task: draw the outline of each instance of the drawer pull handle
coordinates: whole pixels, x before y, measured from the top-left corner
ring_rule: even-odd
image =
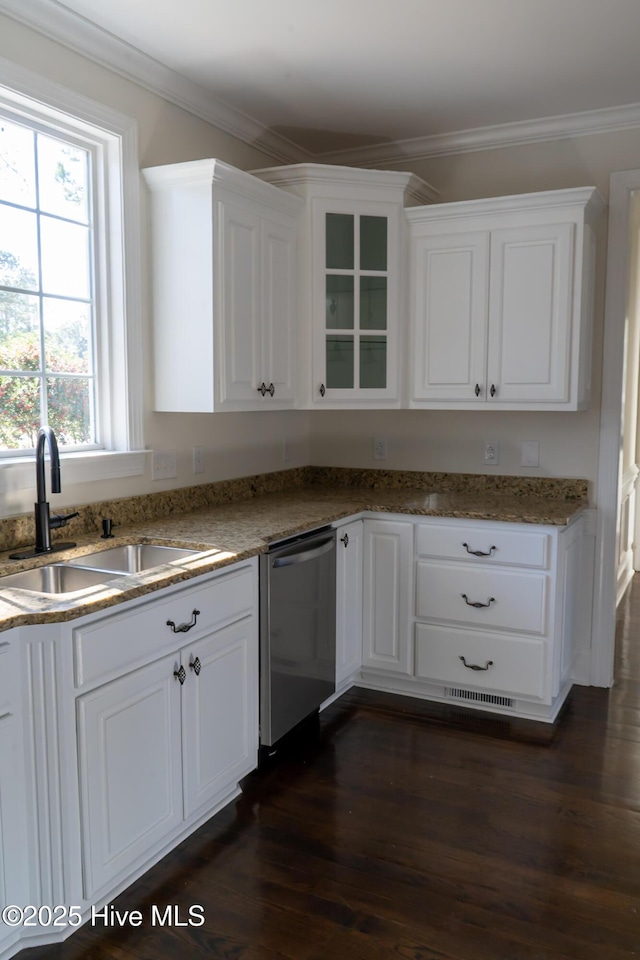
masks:
[[[498,549],[495,545],[490,547],[488,552],[484,552],[480,550],[471,550],[468,544],[466,542],[461,545],[466,548],[467,553],[478,557],[485,556],[491,556],[493,551]]]
[[[180,684],[183,685],[185,681],[186,677],[186,672],[182,664],[178,670],[174,670],[173,674],[175,678],[177,678]]]
[[[459,658],[463,663],[466,668],[476,671],[486,671],[493,665],[493,661],[487,661],[484,667],[477,664],[468,664],[464,656],[459,656]]]
[[[176,627],[175,622],[170,620],[166,621],[166,624],[171,627],[173,633],[187,633],[192,627],[196,625],[197,616],[200,615],[200,611],[195,608],[192,612],[192,620],[188,623],[183,623]]]
[[[484,603],[477,601],[474,602],[469,600],[466,594],[462,593],[461,596],[465,601],[466,604],[477,609],[482,608],[486,608],[490,606],[493,601],[494,603],[496,598],[490,597],[486,603]]]
[[[197,656],[196,656],[194,660],[189,663],[190,668],[192,669],[197,676],[199,676],[201,669],[201,662]]]
[[[347,533],[346,532],[344,536],[340,538],[340,540],[344,545],[345,548],[347,548],[349,543],[349,537]]]

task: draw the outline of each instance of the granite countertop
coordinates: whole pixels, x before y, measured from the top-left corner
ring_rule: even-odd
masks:
[[[80,594],[43,595],[11,588],[0,589],[0,631],[24,624],[40,624],[74,619],[153,592],[158,589],[263,553],[270,543],[366,511],[564,526],[569,523],[589,504],[584,500],[569,500],[511,495],[506,492],[432,492],[406,487],[374,489],[367,487],[313,485],[198,509],[190,512],[178,512],[153,519],[116,527],[117,536],[107,542],[94,533],[73,537],[78,545],[73,549],[30,560],[10,561],[7,553],[0,554],[0,576],[41,565],[73,558],[107,547],[139,542],[195,548],[199,554],[139,574],[119,576],[105,584],[85,590]]]

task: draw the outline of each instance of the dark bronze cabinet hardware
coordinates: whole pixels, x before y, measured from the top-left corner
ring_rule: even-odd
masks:
[[[492,552],[498,548],[495,546],[490,546],[489,551],[485,552],[478,550],[471,550],[468,544],[466,542],[461,545],[466,548],[467,552],[472,555],[479,557],[484,556],[491,556]]]
[[[480,385],[477,383],[476,383],[474,392],[476,397],[479,397],[481,390]]]
[[[266,393],[268,388],[266,386],[264,382],[262,382],[257,388],[257,392],[260,392],[263,397],[264,397]]]
[[[347,548],[349,543],[349,537],[347,533],[346,532],[344,536],[340,538],[340,540],[344,545],[345,548]]]
[[[171,627],[173,633],[187,633],[196,623],[197,618],[200,614],[199,610],[194,609],[192,612],[192,620],[188,623],[183,623],[177,627],[174,621],[168,620],[167,619],[166,624]]]
[[[197,656],[196,656],[194,660],[189,662],[189,666],[194,672],[198,677],[202,667],[201,662]]]
[[[488,600],[488,602],[484,603],[477,601],[473,602],[468,599],[467,595],[463,593],[461,596],[465,601],[466,604],[472,607],[477,608],[485,608],[490,606],[492,602],[495,602],[495,598],[491,597]]]
[[[266,389],[266,393],[267,391],[269,393],[271,397],[273,397],[275,393],[275,387],[272,381]]]
[[[324,397],[326,392],[326,389],[324,384],[321,384],[319,388],[319,390],[321,397]]]
[[[178,670],[174,670],[173,674],[175,678],[177,678],[180,684],[183,685],[185,681],[186,677],[186,672],[182,664]]]
[[[490,393],[491,397],[494,397],[497,391],[496,386],[493,384],[492,384],[490,389]]]
[[[484,667],[477,664],[468,664],[464,656],[460,655],[459,658],[463,663],[466,668],[476,671],[486,671],[493,665],[493,661],[487,661]]]

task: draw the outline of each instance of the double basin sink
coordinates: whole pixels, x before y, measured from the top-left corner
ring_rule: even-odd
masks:
[[[72,593],[106,583],[117,577],[137,574],[172,561],[184,559],[200,552],[195,550],[141,543],[137,543],[99,550],[71,560],[53,563],[0,578],[0,590],[11,587],[47,595],[56,595]]]

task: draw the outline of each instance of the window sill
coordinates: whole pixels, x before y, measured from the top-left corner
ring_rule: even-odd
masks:
[[[139,476],[145,473],[146,450],[124,452],[114,451],[94,451],[86,453],[61,454],[61,473],[63,486],[72,485],[95,481]],[[0,461],[0,493],[32,488],[35,490],[35,460],[33,456]]]

